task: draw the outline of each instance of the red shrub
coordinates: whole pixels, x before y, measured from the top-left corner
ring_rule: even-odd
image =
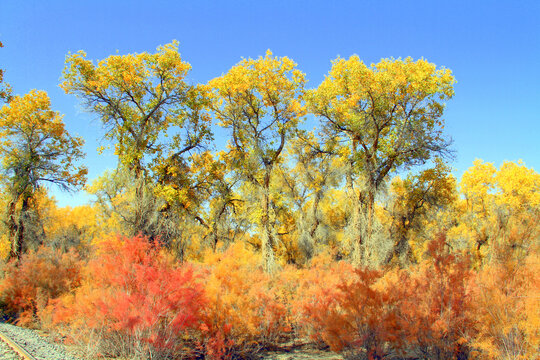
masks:
[[[20,325],[37,325],[37,314],[52,300],[80,285],[81,276],[80,271],[80,262],[76,252],[62,253],[47,247],[40,247],[37,252],[31,252],[23,255],[19,263],[11,262],[6,266],[4,278],[0,285],[1,307],[5,314],[13,319]]]
[[[331,257],[322,255],[314,258],[311,263],[311,267],[301,271],[298,281],[293,307],[296,314],[295,323],[301,334],[306,335],[316,342],[329,344],[334,350],[338,350],[342,348],[341,341],[337,339],[340,337],[330,335],[333,331],[330,322],[334,308],[337,304],[336,297],[340,295],[339,285],[343,283],[353,275],[353,268],[349,264],[341,262],[337,263],[332,262]]]
[[[430,244],[430,258],[417,267],[396,271],[382,272],[364,269],[353,270],[344,265],[335,264],[326,267],[314,266],[304,278],[318,278],[298,293],[305,324],[313,337],[329,345],[332,350],[345,352],[350,358],[380,359],[386,356],[416,357],[434,359],[451,359],[466,355],[468,342],[474,329],[474,323],[471,319],[469,295],[466,286],[470,274],[467,261],[444,250],[445,240],[443,235]]]
[[[107,353],[111,355],[152,357],[183,353],[185,344],[191,333],[199,329],[202,309],[204,305],[202,288],[189,265],[177,267],[164,255],[159,246],[151,244],[143,237],[115,239],[101,243],[94,258],[89,262],[84,283],[73,296],[64,298],[56,306],[53,312],[56,324],[66,324],[71,336],[97,345],[94,350]]]
[[[385,308],[387,299],[383,290],[379,290],[376,285],[382,274],[378,271],[359,269],[353,269],[350,265],[342,263],[336,263],[329,265],[319,263],[307,270],[304,279],[308,280],[300,287],[298,301],[302,315],[299,320],[304,326],[313,339],[327,343],[333,351],[345,351],[354,356],[369,356],[374,357],[383,352],[382,348],[385,331],[385,323],[387,315]]]

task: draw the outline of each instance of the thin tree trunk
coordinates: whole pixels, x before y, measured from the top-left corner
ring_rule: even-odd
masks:
[[[399,260],[405,253],[407,257],[407,261],[409,261],[409,255],[410,249],[408,241],[407,236],[409,229],[407,223],[408,219],[404,216],[401,216],[398,226],[393,223],[391,236],[394,240],[394,244],[392,250],[388,254],[385,260],[385,264],[390,264],[394,259]]]
[[[353,232],[352,241],[352,254],[351,259],[354,266],[361,266],[363,262],[363,252],[362,250],[364,238],[362,232],[362,217],[363,213],[362,209],[363,195],[361,191],[357,196],[355,193],[353,176],[352,175],[354,166],[351,160],[350,162],[348,171],[346,173],[346,186],[348,194],[351,199],[355,199],[353,206],[352,216],[350,221],[353,223],[348,226],[351,226]]]
[[[144,193],[143,195],[144,188],[143,190],[144,185],[142,177],[142,170],[139,164],[134,166],[135,182],[135,203],[136,205],[134,211],[134,235],[138,235],[140,233],[144,233],[144,224],[143,213],[142,209],[144,204],[143,203],[143,199]]]
[[[272,225],[270,221],[270,198],[269,194],[270,176],[270,172],[268,169],[264,177],[262,203],[262,216],[261,223],[263,232],[262,241],[262,247],[263,267],[264,271],[271,274],[275,272],[276,268],[276,263],[274,251],[274,239]]]
[[[315,235],[320,222],[318,215],[318,210],[321,198],[322,198],[322,193],[318,191],[315,195],[314,203],[313,205],[312,212],[313,222],[312,226],[310,230],[310,236],[314,244],[316,242]]]
[[[374,191],[369,188],[367,198],[367,215],[365,228],[364,241],[364,261],[370,261],[372,257],[372,248],[373,244],[371,242],[373,235],[374,210],[375,196]]]
[[[353,229],[355,233],[353,247],[352,262],[355,267],[360,267],[364,262],[364,237],[362,225],[362,219],[363,211],[361,203],[358,201],[355,205],[354,209],[353,218]]]
[[[320,220],[318,215],[319,209],[320,201],[322,197],[322,192],[316,192],[314,202],[312,206],[311,213],[311,225],[309,229],[310,230],[304,229],[305,234],[301,238],[303,241],[304,254],[307,260],[309,260],[313,257],[314,253],[315,245],[318,241],[316,232],[320,224]],[[302,225],[307,227],[308,217],[304,212],[302,222],[306,225]]]

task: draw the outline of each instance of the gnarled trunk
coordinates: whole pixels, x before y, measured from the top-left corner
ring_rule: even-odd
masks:
[[[353,247],[352,262],[356,267],[368,265],[368,262],[371,257],[371,250],[369,247],[369,242],[372,236],[374,215],[375,192],[371,189],[367,189],[366,191],[360,191],[357,201],[355,205],[353,218],[355,235]]]
[[[17,220],[16,217],[16,200],[11,201],[8,207],[8,220],[9,238],[11,243],[11,247],[9,257],[11,259],[20,259],[24,248],[24,232],[25,228],[24,223],[24,215],[28,212],[29,206],[29,197],[24,197],[22,201],[21,209]]]

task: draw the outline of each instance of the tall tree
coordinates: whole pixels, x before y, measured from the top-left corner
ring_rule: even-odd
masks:
[[[16,96],[0,110],[0,152],[3,162],[3,168],[11,195],[11,200],[8,205],[7,218],[10,240],[12,244],[10,258],[19,257],[24,247],[24,218],[31,206],[31,200],[37,188],[43,183],[52,183],[66,190],[80,187],[85,183],[87,171],[85,167],[76,165],[76,161],[84,155],[82,151],[83,139],[79,137],[72,137],[65,129],[61,114],[50,109],[50,100],[45,92],[33,90],[24,96]]]
[[[111,56],[95,64],[86,58],[84,51],[68,55],[61,85],[66,93],[75,94],[83,100],[87,109],[99,115],[107,131],[105,137],[115,142],[115,152],[118,156],[120,163],[130,171],[136,183],[136,200],[143,198],[145,186],[153,168],[152,164],[160,164],[161,169],[168,161],[174,165],[189,157],[190,152],[202,146],[204,142],[211,139],[209,123],[210,119],[204,112],[205,96],[202,88],[188,84],[186,78],[191,66],[182,60],[178,48],[178,41],[164,46],[159,46],[155,54],[146,53]],[[133,229],[137,232],[144,230],[146,220],[141,206],[135,206]]]
[[[280,161],[283,150],[287,142],[294,134],[298,123],[305,112],[302,103],[305,81],[305,75],[296,68],[296,64],[287,57],[277,58],[269,50],[265,56],[257,59],[245,59],[231,69],[224,75],[211,81],[209,85],[213,90],[212,109],[220,125],[233,131],[230,145],[232,162],[236,172],[249,182],[260,195],[260,224],[262,235],[262,248],[264,268],[267,272],[274,272],[276,265],[274,251],[276,245],[272,211],[272,200],[270,192],[270,182],[276,164]]]
[[[453,97],[453,85],[455,81],[449,69],[440,69],[423,59],[414,62],[411,58],[404,59],[385,59],[368,67],[355,55],[346,60],[339,58],[334,61],[328,75],[318,88],[309,93],[309,109],[324,120],[329,138],[339,137],[347,140],[350,149],[348,159],[352,170],[360,176],[360,189],[356,193],[356,238],[354,242],[353,263],[358,264],[369,261],[369,249],[367,245],[372,235],[375,197],[391,171],[424,163],[434,155],[446,153],[450,142],[442,138],[444,101]]]

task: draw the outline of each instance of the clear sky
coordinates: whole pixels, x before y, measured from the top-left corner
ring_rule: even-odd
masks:
[[[429,61],[452,70],[457,80],[455,97],[447,103],[445,115],[447,134],[453,139],[457,157],[452,164],[458,177],[478,158],[500,165],[505,160],[523,159],[528,166],[540,172],[540,1],[397,1],[374,0],[366,1],[281,1],[210,1],[204,0],[180,1],[54,1],[0,0],[0,41],[5,45],[0,51],[0,68],[5,70],[5,80],[11,84],[16,94],[24,94],[33,88],[48,91],[54,109],[64,114],[68,130],[85,138],[90,180],[116,165],[112,155],[98,155],[96,149],[103,134],[99,120],[94,115],[84,112],[77,98],[64,93],[58,86],[66,53],[86,50],[89,59],[99,60],[115,53],[154,52],[157,46],[179,39],[183,59],[192,65],[191,82],[203,83],[225,72],[244,57],[257,57],[270,48],[276,56],[288,56],[296,61],[309,80],[308,87],[317,87],[329,69],[331,59],[357,54],[367,64],[389,57],[423,57]],[[76,205],[90,200],[86,195],[55,193],[60,205]]]

